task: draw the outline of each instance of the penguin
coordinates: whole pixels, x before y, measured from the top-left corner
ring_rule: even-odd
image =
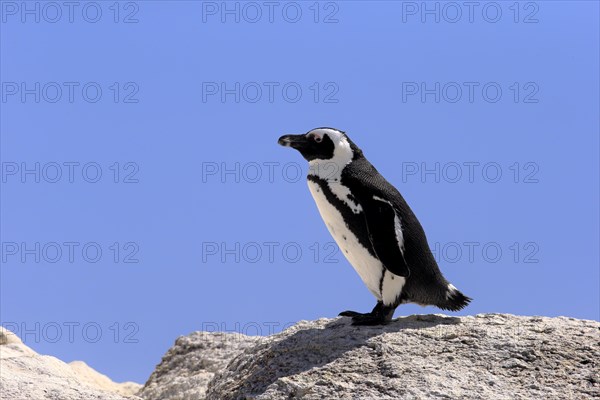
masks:
[[[307,183],[323,221],[342,252],[377,301],[371,312],[342,311],[340,316],[352,317],[352,325],[383,325],[390,322],[397,307],[405,303],[415,303],[423,306],[432,305],[444,310],[459,311],[472,301],[444,278],[429,247],[425,233],[419,221],[399,191],[386,180],[365,157],[362,150],[341,130],[325,127],[313,129],[305,134],[282,135],[277,144],[297,150],[309,163]]]

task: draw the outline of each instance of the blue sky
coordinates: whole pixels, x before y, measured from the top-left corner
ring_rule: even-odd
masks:
[[[302,176],[308,168],[298,154],[275,144],[280,134],[304,132],[320,125],[345,130],[382,174],[401,191],[421,221],[445,276],[475,301],[458,315],[492,312],[599,319],[599,50],[598,2],[482,2],[472,11],[462,3],[427,3],[431,14],[418,2],[287,2],[271,8],[259,3],[213,2],[157,1],[77,3],[72,10],[43,3],[2,1],[0,122],[2,170],[0,323],[18,333],[33,349],[68,361],[80,359],[116,380],[144,382],[176,337],[201,329],[267,334],[299,320],[333,316],[345,309],[370,310],[375,300],[339,252],[322,222]],[[407,304],[396,311],[396,316],[440,311]]]

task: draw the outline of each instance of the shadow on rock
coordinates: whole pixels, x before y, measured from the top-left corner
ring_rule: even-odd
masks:
[[[388,333],[409,329],[431,328],[440,325],[452,325],[460,323],[460,318],[435,315],[414,315],[395,319],[385,326],[351,326],[351,318],[338,318],[334,320],[320,320],[315,328],[315,323],[300,323],[281,334],[274,336],[272,340],[259,344],[237,356],[209,385],[207,399],[224,399],[223,394],[227,393],[227,399],[234,399],[258,396],[264,393],[269,386],[281,378],[298,374],[334,361],[353,349],[367,345],[369,339]],[[236,371],[236,380],[228,379],[228,371]]]

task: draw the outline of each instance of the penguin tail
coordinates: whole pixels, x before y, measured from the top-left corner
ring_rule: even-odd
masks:
[[[447,289],[445,295],[445,299],[440,302],[437,306],[444,310],[454,311],[458,311],[466,307],[472,300],[472,299],[466,296],[455,287],[451,284],[448,284]]]

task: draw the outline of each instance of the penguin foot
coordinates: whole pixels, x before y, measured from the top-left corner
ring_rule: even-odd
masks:
[[[357,326],[366,326],[385,325],[389,323],[389,320],[385,318],[381,315],[369,314],[365,314],[361,315],[357,315],[352,317],[352,325]]]
[[[352,325],[359,326],[365,326],[384,325],[389,323],[393,316],[395,307],[391,306],[386,306],[379,300],[371,312],[367,313],[361,313],[353,311],[343,311],[338,315],[341,316],[352,317]]]
[[[359,316],[371,315],[371,313],[360,313],[355,311],[351,311],[347,310],[349,311],[344,311],[339,313],[338,316],[354,317]]]

